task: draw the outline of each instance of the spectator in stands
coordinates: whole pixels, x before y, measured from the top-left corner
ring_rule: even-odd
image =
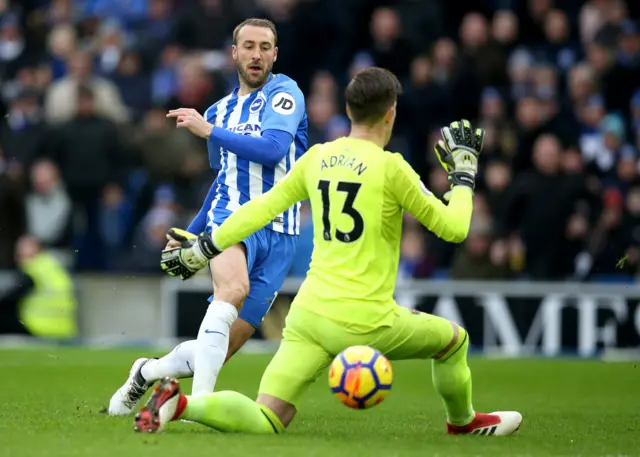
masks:
[[[131,118],[136,123],[140,121],[144,113],[151,105],[151,95],[150,78],[143,73],[141,58],[139,54],[132,50],[126,50],[122,54],[112,75],[111,79],[118,88],[123,101],[130,110]]]
[[[73,111],[77,113],[72,119],[62,125],[54,132],[48,154],[60,170],[69,193],[78,211],[83,215],[85,222],[85,241],[79,249],[78,262],[82,265],[85,261],[89,265],[101,265],[103,258],[102,250],[103,242],[100,238],[99,222],[100,202],[103,195],[121,194],[121,191],[113,188],[122,188],[126,181],[126,167],[128,160],[125,156],[121,138],[114,122],[97,113],[96,96],[91,86],[80,85],[74,98],[79,102]]]
[[[426,246],[425,241],[424,231],[422,227],[413,216],[405,216],[405,228],[403,232],[400,249],[400,257],[398,275],[398,280],[408,279],[418,277],[424,277],[428,275],[430,266],[425,263]]]
[[[33,164],[31,171],[31,181],[32,191],[26,196],[27,232],[37,238],[41,244],[47,247],[71,247],[72,219],[72,203],[61,180],[57,167],[50,160],[41,160]]]
[[[175,43],[186,49],[204,50],[209,49],[220,49],[225,46],[229,36],[236,24],[241,20],[235,13],[234,4],[240,2],[229,2],[218,0],[196,0],[191,8],[186,9],[183,14],[179,17],[174,31]]]
[[[637,22],[627,18],[621,25],[621,28],[619,40],[619,48],[618,57],[620,64],[626,67],[637,69],[640,65],[640,31]]]
[[[157,272],[159,268],[157,259],[160,251],[166,246],[166,234],[169,229],[177,224],[181,223],[178,216],[177,211],[178,207],[175,200],[175,195],[172,189],[166,185],[156,190],[151,208],[142,220],[133,236],[133,246],[131,249],[130,266],[133,271],[146,272]]]
[[[453,77],[455,70],[455,65],[458,55],[458,48],[455,42],[449,38],[441,38],[434,43],[432,53],[433,75],[434,79],[441,84],[447,84],[452,82]]]
[[[401,111],[398,123],[408,140],[410,150],[414,152],[411,156],[413,166],[421,176],[425,176],[428,172],[427,156],[431,158],[431,154],[427,152],[430,146],[428,133],[447,123],[446,119],[452,118],[453,113],[452,106],[453,96],[449,91],[449,87],[434,80],[431,59],[426,55],[417,55],[411,63],[410,74],[405,83],[406,88],[400,100]]]
[[[53,28],[47,39],[48,45],[50,64],[53,79],[55,80],[64,76],[67,71],[67,63],[77,48],[77,33],[74,27],[68,24],[62,24]]]
[[[76,116],[78,105],[78,90],[80,86],[89,87],[92,93],[95,112],[114,122],[123,123],[129,120],[129,113],[123,102],[116,86],[108,80],[92,75],[93,67],[91,60],[91,55],[84,51],[76,51],[68,59],[68,74],[52,84],[48,91],[45,102],[45,118],[50,124],[57,125],[69,121]]]
[[[505,198],[507,190],[511,184],[512,178],[511,170],[507,162],[501,159],[497,158],[488,163],[484,169],[483,178],[484,189],[486,189],[483,193],[486,199],[488,207],[493,215],[501,215],[505,204]]]
[[[592,231],[589,242],[589,253],[593,260],[591,271],[592,274],[611,274],[616,272],[617,264],[624,255],[628,247],[627,245],[628,239],[625,235],[625,229],[623,223],[623,217],[624,197],[620,191],[612,188],[605,191],[603,199],[604,207],[600,217]]]
[[[465,280],[501,280],[508,279],[512,274],[509,268],[507,255],[503,255],[491,249],[493,238],[492,221],[486,214],[473,216],[468,237],[465,241],[462,248],[458,249],[451,268],[451,278]]]
[[[151,76],[151,91],[152,103],[160,105],[166,103],[174,94],[177,89],[178,73],[178,67],[182,53],[180,48],[172,43],[162,49],[157,64],[152,71]]]
[[[577,45],[572,38],[570,25],[566,13],[558,9],[553,9],[548,12],[544,18],[544,33],[546,40],[542,44],[538,46],[538,51],[540,60],[547,62],[558,68],[561,72],[565,72],[581,60],[582,56]]]
[[[515,174],[531,169],[532,165],[532,156],[531,152],[538,137],[545,131],[544,124],[543,110],[540,102],[536,97],[530,96],[525,96],[517,101],[515,110],[516,122],[517,122],[516,131],[517,144],[516,153],[512,163],[513,170]]]
[[[96,38],[95,48],[95,70],[97,74],[107,78],[111,76],[115,71],[121,59],[125,49],[126,39],[125,32],[122,26],[117,20],[112,19],[108,19],[101,22]]]
[[[386,7],[382,7],[374,10],[371,19],[369,30],[372,42],[371,48],[369,51],[373,59],[374,64],[388,69],[401,78],[405,77],[409,72],[411,58],[415,51],[411,47],[410,43],[404,38],[402,26],[398,12],[394,9]]]
[[[45,339],[66,340],[76,337],[78,332],[76,311],[77,307],[72,280],[65,268],[51,255],[44,251],[36,238],[29,236],[20,237],[16,245],[15,259],[19,269],[14,287],[0,296],[0,334],[25,334]]]
[[[593,42],[587,46],[587,60],[592,68],[593,68],[602,88],[602,93],[605,99],[607,111],[627,112],[629,100],[631,99],[637,86],[637,81],[640,80],[640,68],[629,67],[622,64],[618,61],[615,47],[597,42]]]
[[[182,162],[182,156],[199,145],[200,152],[203,147],[193,140],[193,135],[184,134],[182,130],[175,129],[166,118],[166,110],[161,107],[154,107],[146,112],[141,127],[135,134],[133,138],[133,147],[142,163],[151,181],[157,184],[172,179],[179,169]]]
[[[156,57],[161,51],[171,38],[175,23],[174,11],[172,11],[172,0],[149,0],[147,6],[147,14],[145,19],[140,21],[133,27],[136,40],[136,44],[140,52],[143,61],[151,66],[156,61]]]
[[[168,109],[176,109],[182,107],[190,107],[195,109],[202,113],[211,105],[226,95],[226,85],[220,74],[211,75],[207,73],[204,67],[202,58],[198,56],[186,57],[180,62],[177,75],[177,85],[176,90],[173,95],[166,103],[165,107]]]
[[[519,21],[517,16],[512,10],[499,10],[493,15],[492,22],[492,29],[491,34],[496,43],[499,44],[504,55],[509,55],[514,49],[517,44],[517,42],[519,31]]]
[[[568,220],[576,204],[587,193],[583,183],[568,179],[561,170],[561,146],[557,137],[545,133],[535,140],[533,151],[533,159],[534,169],[517,176],[509,190],[504,209],[500,237],[504,239],[517,236],[526,247],[526,271],[533,279],[557,279],[565,277],[569,272],[558,269],[562,264],[559,253],[564,241],[564,235]],[[549,205],[549,198],[553,198],[553,205]]]
[[[0,16],[0,72],[5,79],[12,79],[18,71],[27,61],[30,56],[28,51],[21,26],[19,17],[11,12]]]
[[[16,92],[9,97],[9,103],[6,121],[0,128],[0,139],[6,157],[10,160],[14,160],[28,168],[36,159],[44,153],[47,130],[39,103],[38,94],[35,90],[17,87]]]

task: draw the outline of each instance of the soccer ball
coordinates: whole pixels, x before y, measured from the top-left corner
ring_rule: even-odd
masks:
[[[369,346],[352,346],[341,352],[331,363],[329,374],[329,386],[336,397],[346,406],[356,409],[366,409],[381,403],[390,391],[392,383],[392,368],[387,358],[380,352]]]

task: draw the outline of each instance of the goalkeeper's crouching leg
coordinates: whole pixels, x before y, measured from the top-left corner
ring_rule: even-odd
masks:
[[[433,384],[443,400],[447,416],[447,434],[471,434],[481,436],[509,436],[518,430],[522,422],[522,415],[515,411],[499,411],[486,414],[475,412],[472,405],[472,387],[471,374],[467,362],[467,355],[469,344],[469,336],[465,329],[453,323],[453,337],[449,345],[440,353],[435,356],[433,362]]]
[[[453,333],[451,342],[446,346],[444,350],[434,356],[433,363],[433,382],[436,390],[442,398],[447,414],[447,421],[451,424],[463,425],[472,421],[475,415],[472,405],[471,393],[472,389],[471,374],[467,362],[467,355],[469,344],[468,332],[463,328],[452,322]]]
[[[238,392],[226,391],[189,396],[184,395],[180,390],[179,382],[173,378],[164,378],[157,385],[153,393],[146,404],[135,417],[134,428],[135,432],[154,433],[162,430],[168,422],[180,419],[197,422],[222,432],[239,432],[261,434],[274,434],[283,432],[285,428],[277,415],[265,405],[259,404]]]

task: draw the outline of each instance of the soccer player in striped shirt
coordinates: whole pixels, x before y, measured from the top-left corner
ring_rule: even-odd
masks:
[[[193,109],[183,108],[170,111],[167,117],[176,119],[177,128],[187,128],[190,132],[207,140],[211,167],[221,169],[209,192],[202,209],[187,230],[175,234],[178,240],[170,240],[166,249],[178,246],[185,239],[214,230],[245,203],[265,193],[285,177],[307,148],[307,120],[304,97],[296,83],[285,75],[272,73],[273,64],[277,58],[277,34],[274,24],[267,20],[251,18],[237,26],[234,32],[233,57],[237,62],[240,85],[228,95],[210,107],[203,116]],[[112,397],[108,412],[113,415],[130,414],[147,389],[157,380],[166,376],[193,377],[193,394],[212,392],[223,363],[249,339],[271,307],[291,265],[296,248],[300,222],[300,203],[296,203],[273,217],[265,228],[249,236],[211,261],[210,266],[214,292],[196,339],[180,344],[169,354],[159,359],[140,358],[134,362],[126,382]]]

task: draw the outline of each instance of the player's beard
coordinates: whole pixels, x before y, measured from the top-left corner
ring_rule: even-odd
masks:
[[[253,76],[249,73],[246,65],[238,64],[238,70],[239,76],[241,83],[252,89],[258,88],[264,85],[268,78],[272,70],[273,64],[263,66],[263,72],[258,76]]]

